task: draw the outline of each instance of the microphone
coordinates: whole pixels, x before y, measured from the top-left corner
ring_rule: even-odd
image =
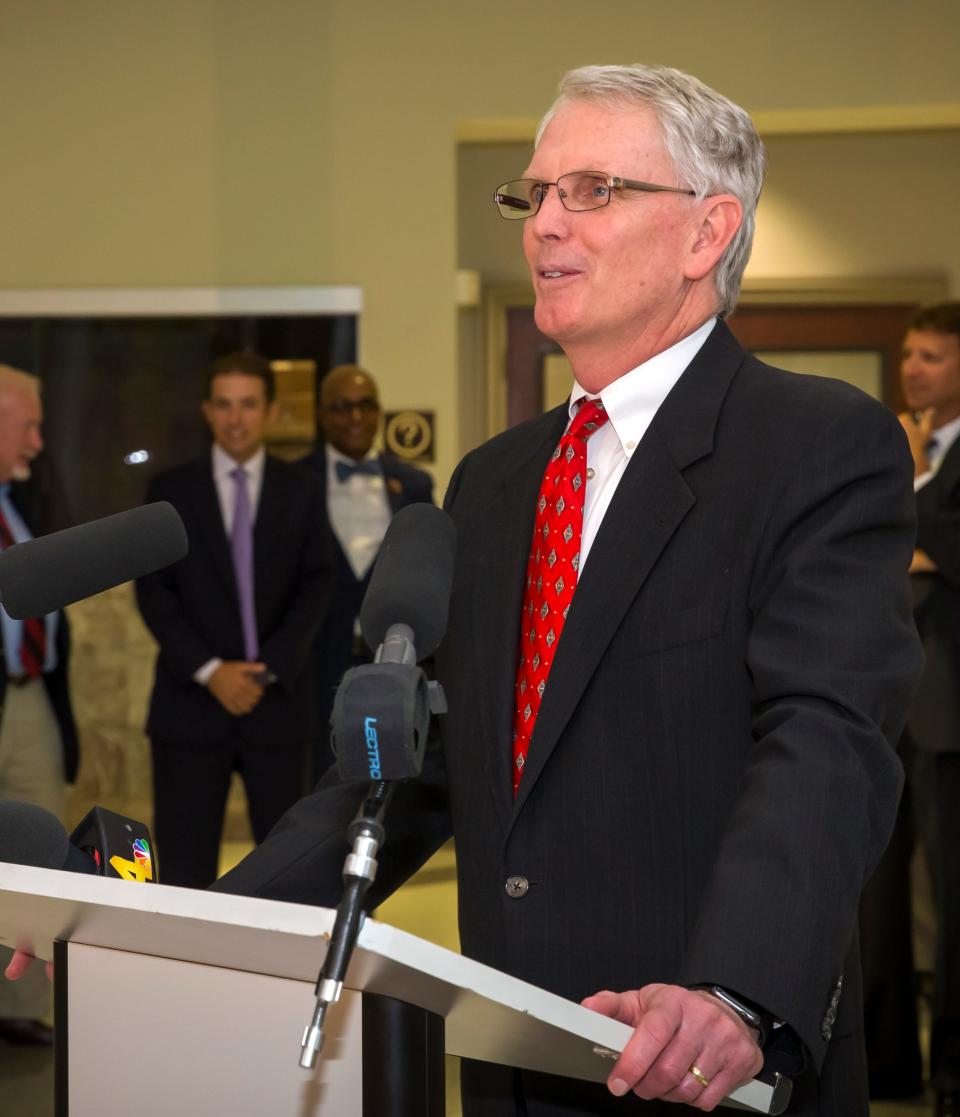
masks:
[[[158,877],[149,832],[143,824],[100,807],[92,808],[70,837],[60,821],[53,813],[37,805],[3,799],[0,803],[0,862],[103,876],[144,883],[155,882]]]
[[[0,600],[10,617],[20,619],[42,616],[77,601],[170,565],[187,555],[188,543],[182,520],[172,504],[159,501],[15,545],[0,554]]]
[[[372,780],[371,791],[346,833],[352,848],[343,865],[344,892],[316,987],[317,1004],[301,1043],[300,1067],[313,1069],[323,1044],[326,1012],[339,999],[363,914],[363,900],[377,873],[377,854],[385,839],[384,814],[397,781],[421,775],[431,712],[444,712],[445,705],[439,685],[430,683],[416,662],[434,651],[445,633],[452,585],[456,530],[450,517],[432,505],[416,504],[401,510],[388,526],[361,610],[361,630],[371,650],[376,649],[375,663],[348,670],[338,688],[334,703],[332,745],[342,780]]]
[[[456,532],[453,522],[445,512],[430,504],[418,503],[402,509],[392,520],[384,537],[361,609],[360,620],[363,635],[372,653],[384,645],[383,661],[404,662],[395,658],[398,653],[412,655],[414,663],[432,654],[445,634],[452,585]],[[409,650],[386,645],[405,638],[412,644]],[[408,635],[397,632],[401,625],[413,631]],[[415,633],[416,651],[412,647]]]
[[[415,504],[402,509],[392,520],[384,538],[359,617],[364,638],[376,655],[374,664],[353,668],[345,674],[336,693],[332,718],[332,747],[340,776],[346,780],[398,780],[420,775],[431,713],[445,711],[441,692],[415,664],[436,650],[446,628],[452,585],[456,531],[448,514],[429,504]]]

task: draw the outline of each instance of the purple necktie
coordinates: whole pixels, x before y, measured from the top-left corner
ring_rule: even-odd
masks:
[[[245,471],[239,466],[229,473],[235,484],[235,499],[231,538],[231,551],[237,586],[244,639],[245,659],[250,662],[255,662],[259,655],[254,593],[253,568],[253,536],[251,511]]]

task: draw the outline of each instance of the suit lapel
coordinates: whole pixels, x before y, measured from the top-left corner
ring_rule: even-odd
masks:
[[[211,461],[209,457],[198,463],[196,482],[191,488],[197,506],[197,520],[206,538],[210,555],[219,569],[225,585],[229,586],[233,598],[237,600],[235,578],[229,543],[225,529],[219,500],[214,479]]]
[[[394,515],[404,507],[407,503],[402,481],[398,476],[390,461],[381,454],[379,460],[384,479],[386,495],[390,511]]]
[[[939,486],[946,492],[950,492],[960,481],[960,438],[958,438],[951,445],[945,454],[934,478]]]
[[[721,321],[667,397],[626,468],[586,561],[553,662],[512,815],[514,819],[537,781],[610,642],[668,542],[695,503],[695,497],[683,475],[683,469],[712,451],[715,429],[724,396],[743,357],[743,351]]]

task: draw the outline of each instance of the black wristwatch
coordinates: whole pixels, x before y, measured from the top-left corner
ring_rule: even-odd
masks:
[[[691,988],[707,992],[722,1002],[750,1027],[758,1032],[758,1045],[762,1050],[771,1034],[777,1019],[770,1013],[763,1009],[734,995],[722,987],[715,985],[699,985]]]

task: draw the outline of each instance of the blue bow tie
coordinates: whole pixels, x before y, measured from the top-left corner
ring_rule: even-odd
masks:
[[[346,483],[351,476],[358,475],[381,476],[380,464],[378,459],[374,458],[356,462],[347,462],[337,459],[334,464],[337,478],[340,483]]]

